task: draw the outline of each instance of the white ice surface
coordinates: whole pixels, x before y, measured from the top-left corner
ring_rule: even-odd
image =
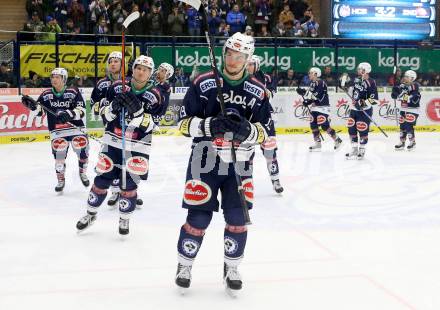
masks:
[[[36,143],[0,146],[0,309],[88,310],[137,309],[213,309],[382,310],[440,310],[440,136],[436,133],[418,133],[416,152],[395,152],[396,134],[387,139],[380,134],[371,135],[365,161],[346,161],[344,155],[349,146],[346,135],[343,148],[335,154],[327,137],[322,153],[308,153],[311,136],[279,136],[279,160],[285,193],[280,197],[273,192],[262,155],[258,149],[255,164],[255,202],[244,261],[240,268],[244,281],[244,288],[237,299],[230,299],[222,287],[223,235],[224,222],[221,214],[215,215],[193,269],[193,285],[186,296],[179,295],[173,281],[176,267],[176,243],[180,226],[184,222],[186,212],[180,207],[190,143],[189,139],[181,137],[154,137],[149,180],[140,184],[139,195],[144,201],[144,208],[132,215],[130,236],[122,241],[117,234],[118,213],[102,205],[97,223],[81,236],[76,234],[75,223],[85,212],[88,191],[79,183],[76,158],[72,152],[68,158],[65,193],[58,197],[53,190],[56,181],[49,143]],[[92,181],[99,147],[92,141],[89,175]]]

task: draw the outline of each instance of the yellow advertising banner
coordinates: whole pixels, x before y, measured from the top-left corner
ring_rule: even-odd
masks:
[[[54,45],[20,45],[20,58],[21,76],[26,78],[29,77],[29,72],[32,71],[43,77],[49,77],[51,71],[56,67],[56,54]],[[77,75],[82,76],[94,77],[95,73],[95,49],[93,45],[59,45],[59,66],[67,69],[70,77]],[[122,46],[112,45],[107,46],[98,46],[97,60],[98,64],[98,76],[103,77],[106,73],[106,65],[109,55],[113,51],[120,51]],[[131,46],[126,46],[126,65],[127,65],[133,52]],[[136,55],[140,55],[140,50],[137,46],[136,51]]]

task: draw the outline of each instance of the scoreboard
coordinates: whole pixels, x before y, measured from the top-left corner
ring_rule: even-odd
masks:
[[[332,30],[333,36],[342,38],[389,39],[412,40],[419,40],[433,38],[436,33],[436,10],[435,8],[436,0],[383,0],[379,1],[373,0],[332,0]]]

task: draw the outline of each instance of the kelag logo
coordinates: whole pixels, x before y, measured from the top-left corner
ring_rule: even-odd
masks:
[[[440,122],[440,99],[438,98],[431,100],[427,105],[426,112],[429,119],[436,122]]]

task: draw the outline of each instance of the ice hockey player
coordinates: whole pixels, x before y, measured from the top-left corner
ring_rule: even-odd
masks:
[[[109,54],[107,62],[107,75],[103,78],[98,81],[91,94],[90,102],[94,115],[99,116],[100,107],[103,100],[103,105],[105,105],[106,95],[109,88],[117,81],[121,79],[121,75],[122,53],[118,51],[114,51]],[[120,181],[119,179],[114,179],[110,188],[111,195],[108,199],[107,204],[112,207],[116,206],[119,197],[120,189],[119,185]],[[142,198],[137,198],[136,203],[136,207],[139,208],[143,203]]]
[[[184,136],[193,138],[192,151],[188,166],[182,207],[188,209],[187,221],[181,228],[177,246],[178,252],[178,265],[175,283],[181,288],[189,288],[191,281],[191,268],[202,243],[205,231],[209,225],[213,215],[221,206],[226,224],[224,232],[224,268],[223,277],[228,292],[235,292],[243,287],[238,267],[243,257],[247,236],[247,228],[240,202],[235,175],[236,170],[241,177],[248,208],[252,207],[253,196],[252,167],[251,159],[254,153],[254,145],[261,143],[267,139],[271,124],[270,108],[264,85],[255,78],[247,75],[246,66],[254,51],[254,39],[238,32],[226,40],[222,52],[223,65],[221,75],[221,91],[224,99],[226,116],[222,115],[219,101],[217,97],[217,86],[213,70],[203,74],[194,79],[184,98],[180,114],[179,129]],[[231,158],[231,146],[232,142],[236,148],[237,164],[235,170]],[[221,194],[221,205],[218,200],[219,190]]]
[[[416,71],[411,70],[404,72],[403,83],[398,86],[393,86],[391,97],[400,101],[401,104],[399,121],[400,125],[400,144],[395,145],[395,150],[404,150],[406,139],[407,137],[409,141],[407,148],[408,151],[414,150],[416,145],[414,127],[416,124],[419,114],[421,95],[419,90],[421,86],[415,81],[417,77]]]
[[[321,151],[320,126],[334,141],[334,150],[338,150],[342,143],[342,139],[337,135],[335,130],[330,125],[330,112],[331,114],[329,98],[327,90],[327,85],[324,81],[320,79],[321,75],[321,70],[316,67],[311,67],[308,73],[308,76],[310,80],[309,88],[306,90],[302,88],[297,88],[297,93],[304,98],[303,105],[308,108],[311,114],[310,128],[311,128],[315,144],[309,147],[309,151]]]
[[[89,186],[89,181],[86,174],[88,161],[89,141],[85,129],[84,121],[83,121],[86,111],[83,97],[77,88],[66,87],[66,83],[68,78],[68,73],[66,69],[62,68],[56,68],[51,72],[50,79],[52,87],[42,93],[35,102],[30,96],[23,96],[22,103],[31,110],[36,111],[37,115],[42,116],[44,112],[47,114],[48,128],[50,133],[52,152],[55,159],[55,169],[58,181],[54,191],[58,192],[62,192],[65,186],[65,176],[66,164],[65,162],[70,144],[78,157],[79,171],[80,180],[85,187]],[[46,109],[51,112],[43,111]]]
[[[377,104],[378,95],[376,83],[369,75],[371,72],[371,64],[363,62],[358,65],[357,70],[358,77],[354,81],[354,85],[348,89],[348,94],[352,97],[353,101],[350,112],[347,125],[352,145],[352,151],[346,154],[346,159],[363,159],[365,154],[366,146],[368,142],[368,137],[371,119],[373,112],[372,104],[373,105]],[[345,82],[341,82],[341,86],[345,89]]]
[[[137,188],[139,181],[147,179],[149,166],[149,155],[151,146],[152,132],[155,125],[153,118],[164,114],[168,104],[163,93],[159,89],[148,83],[154,68],[153,58],[141,55],[133,63],[133,74],[131,78],[126,78],[125,93],[122,88],[122,81],[115,82],[107,92],[105,106],[101,104],[100,113],[105,124],[105,133],[103,139],[104,146],[99,155],[98,162],[95,169],[97,173],[88,198],[87,214],[78,221],[77,226],[78,232],[88,228],[96,219],[98,209],[107,195],[107,190],[114,179],[122,179],[122,131],[121,118],[123,117],[126,129],[125,135],[126,185],[121,184],[121,191],[118,203],[120,213],[119,228],[119,233],[126,236],[129,232],[129,218],[135,208],[137,195]],[[121,114],[123,107],[126,112],[122,117]]]
[[[273,120],[272,119],[270,131],[268,132],[269,138],[260,145],[260,147],[266,160],[267,167],[272,183],[274,191],[278,193],[282,193],[284,189],[281,185],[279,178],[279,166],[277,158],[277,145],[275,127]],[[260,70],[260,57],[256,55],[253,55],[248,63],[247,68],[247,72],[252,75],[266,87],[265,91],[267,96],[270,100],[273,96],[276,90],[272,82],[272,78],[267,74]],[[269,101],[266,102],[269,102],[271,113],[275,112]]]

